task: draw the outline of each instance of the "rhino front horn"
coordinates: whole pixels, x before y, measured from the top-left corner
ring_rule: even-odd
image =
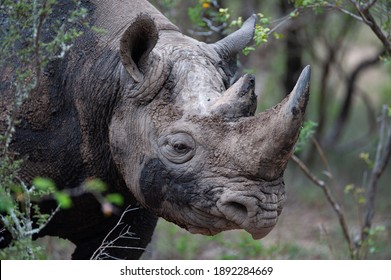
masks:
[[[273,127],[269,135],[269,143],[273,143],[265,154],[274,159],[274,167],[275,174],[269,174],[270,179],[271,178],[278,176],[285,170],[287,163],[292,154],[302,126],[305,112],[309,98],[310,77],[311,71],[310,66],[306,66],[303,70],[294,88],[287,98],[280,103],[281,108],[271,121],[274,122]]]
[[[301,123],[303,115],[304,115],[309,96],[309,90],[311,71],[309,64],[303,70],[294,88],[290,94],[287,103],[285,104],[281,113],[285,114],[285,116],[289,122],[293,122],[293,121],[297,120]]]
[[[247,143],[248,148],[242,150],[248,150],[248,157],[257,161],[259,168],[257,172],[257,176],[265,180],[274,180],[282,175],[286,167],[287,163],[293,152],[304,119],[304,115],[309,97],[310,73],[310,66],[306,66],[302,72],[292,92],[281,102],[272,108],[244,121],[248,127],[249,141],[243,137],[242,142]]]

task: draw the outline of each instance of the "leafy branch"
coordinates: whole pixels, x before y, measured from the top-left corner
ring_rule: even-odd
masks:
[[[391,55],[391,40],[390,42],[391,34],[391,20],[390,22],[391,13],[388,9],[388,24],[385,25],[385,28],[388,28],[388,34],[385,34],[382,29],[378,24],[370,11],[370,9],[379,1],[375,0],[367,1],[362,2],[362,1],[359,2],[355,0],[349,0],[356,9],[358,13],[366,25],[367,25],[371,28],[373,32],[378,38],[382,43],[384,47],[388,53],[388,55]],[[383,5],[388,5],[388,8],[391,8],[390,2]]]
[[[384,171],[391,158],[391,121],[390,108],[387,106],[383,106],[382,114],[380,119],[379,140],[377,147],[376,156],[374,162],[369,161],[368,156],[360,155],[368,164],[371,170],[370,179],[366,191],[365,197],[360,196],[356,203],[361,204],[366,201],[365,208],[365,216],[364,221],[359,221],[361,228],[360,236],[353,238],[347,222],[347,218],[342,206],[334,196],[331,190],[331,186],[323,180],[319,179],[299,157],[293,154],[292,160],[296,163],[305,175],[317,186],[321,188],[327,200],[336,214],[344,236],[349,248],[350,258],[357,259],[366,258],[369,249],[368,245],[373,243],[372,237],[379,229],[372,229],[375,207],[375,199],[377,191],[377,183]],[[298,142],[306,140],[302,138],[311,138],[314,143],[319,155],[327,170],[328,178],[334,178],[331,171],[328,161],[321,147],[308,131],[311,129],[303,129],[304,133],[301,134]],[[345,189],[346,194],[353,189],[354,185],[348,185]],[[360,189],[360,193],[365,191]]]
[[[369,26],[375,35],[381,42],[389,56],[391,56],[391,2],[387,1],[373,0],[364,1],[348,0],[343,1],[307,0],[291,0],[295,4],[296,10],[291,14],[296,16],[301,12],[308,9],[312,9],[320,13],[324,9],[331,9],[339,11]],[[376,9],[381,11],[378,16],[379,18],[377,22],[371,11],[371,9]]]

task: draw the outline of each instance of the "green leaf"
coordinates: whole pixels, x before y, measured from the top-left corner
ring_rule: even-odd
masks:
[[[105,197],[107,201],[115,205],[119,206],[123,205],[124,201],[123,196],[120,194],[116,193],[113,193],[106,195],[106,197]]]
[[[289,14],[289,15],[291,19],[295,18],[299,16],[299,12],[298,11],[294,11]]]
[[[39,177],[37,177],[33,179],[33,185],[39,190],[47,192],[46,191],[52,192],[56,190],[55,184],[53,180],[49,178]]]
[[[230,24],[231,28],[233,26],[236,26],[240,28],[243,24],[243,19],[242,17],[238,17],[237,20],[232,20],[232,22]]]
[[[255,48],[253,47],[247,46],[249,47],[245,47],[242,51],[243,54],[247,56],[250,52],[255,50]]]
[[[97,192],[101,193],[105,191],[106,191],[107,187],[105,183],[101,179],[95,178],[93,179],[89,179],[85,182],[84,186],[87,191],[93,192]]]
[[[362,152],[361,154],[360,152],[359,158],[365,162],[368,166],[369,169],[373,169],[374,165],[374,163],[370,158],[369,153]]]
[[[218,22],[222,23],[227,22],[230,17],[229,9],[227,8],[223,9],[225,8],[221,8],[220,7],[219,12],[216,16],[215,20]]]
[[[189,7],[188,10],[188,15],[193,25],[200,27],[205,27],[206,25],[206,24],[202,19],[202,15],[203,9],[201,5],[197,5],[194,7]]]
[[[273,34],[274,38],[278,40],[279,39],[283,39],[284,38],[284,34],[275,32],[273,32]]]
[[[1,192],[0,195],[0,212],[8,212],[15,207],[14,203],[14,199],[13,201],[10,196],[9,196],[5,193]]]
[[[353,184],[350,184],[346,185],[344,189],[344,193],[347,194],[351,192],[355,187]]]
[[[363,204],[362,205],[366,203],[366,198],[364,197],[360,197],[357,199],[357,203],[359,204]]]
[[[298,141],[297,142],[295,148],[295,153],[298,153],[302,151],[307,144],[308,141],[312,136],[315,132],[318,125],[316,122],[310,121],[305,121],[301,130]]]
[[[72,202],[71,198],[68,193],[62,192],[56,192],[54,195],[54,197],[59,205],[61,209],[68,209],[72,206]]]

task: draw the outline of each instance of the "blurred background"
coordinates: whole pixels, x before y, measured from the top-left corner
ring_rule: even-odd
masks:
[[[390,0],[378,1],[360,1],[368,6],[357,6],[356,1],[296,1],[280,0],[272,1],[250,0],[239,1],[231,0],[194,0],[190,1],[168,0],[152,0],[153,4],[176,24],[188,35],[206,42],[214,42],[237,29],[241,22],[254,13],[261,13],[258,29],[258,43],[247,55],[239,54],[239,72],[253,73],[256,77],[256,92],[258,96],[258,112],[278,103],[291,91],[302,69],[307,65],[312,66],[311,95],[300,144],[285,174],[285,180],[288,199],[275,229],[263,240],[254,240],[244,231],[230,231],[211,237],[191,234],[170,223],[160,219],[151,244],[146,250],[143,259],[348,259],[352,258],[391,259],[391,167],[386,165],[387,144],[386,129],[390,129],[391,81],[391,65],[388,51],[391,28],[391,4]],[[47,237],[42,242],[51,258],[69,258],[73,248],[65,241]],[[382,162],[381,172],[377,169]]]

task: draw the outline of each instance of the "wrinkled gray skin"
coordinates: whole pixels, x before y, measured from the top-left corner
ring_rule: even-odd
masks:
[[[87,33],[78,40],[65,60],[53,62],[45,73],[42,84],[20,111],[21,124],[17,131],[12,148],[25,160],[22,172],[23,179],[28,181],[37,176],[52,177],[60,188],[74,189],[89,177],[103,178],[112,192],[122,193],[126,202],[121,211],[110,217],[104,217],[94,197],[89,194],[74,198],[74,207],[57,214],[40,235],[56,235],[70,240],[77,245],[73,258],[89,258],[118,220],[119,215],[129,204],[140,209],[126,214],[124,220],[139,239],[119,241],[118,245],[144,248],[150,240],[156,221],[155,214],[194,233],[213,235],[225,230],[244,229],[256,239],[266,236],[275,225],[286,198],[283,174],[299,133],[308,97],[310,73],[309,67],[305,68],[290,96],[274,107],[255,116],[256,100],[253,75],[246,75],[235,82],[236,54],[252,40],[255,16],[246,21],[241,29],[215,44],[206,44],[185,36],[149,3],[143,0],[121,1],[95,1],[86,2],[94,25],[108,30],[104,35]],[[113,250],[107,250],[107,256],[122,258],[138,258],[143,250]],[[40,207],[49,212],[56,207],[52,202],[43,202]],[[3,82],[7,76],[7,71],[3,71]]]

